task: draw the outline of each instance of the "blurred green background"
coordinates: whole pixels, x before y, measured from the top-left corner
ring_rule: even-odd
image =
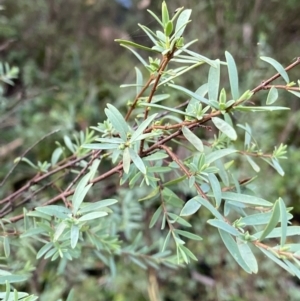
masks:
[[[147,45],[152,45],[136,23],[141,23],[155,30],[159,27],[145,9],[150,9],[159,14],[162,1],[154,0],[111,1],[97,0],[2,0],[0,15],[0,60],[20,68],[20,76],[13,87],[6,85],[0,109],[0,180],[2,180],[17,157],[44,135],[56,129],[61,131],[49,137],[29,152],[28,157],[34,160],[48,160],[55,146],[54,142],[63,136],[96,124],[104,118],[103,110],[107,102],[125,110],[126,102],[134,96],[134,90],[118,88],[121,84],[134,82],[135,77],[134,66],[140,64],[131,53],[114,42],[114,38],[123,38]],[[41,295],[41,300],[56,300],[62,296],[66,296],[72,285],[76,288],[75,300],[114,300],[118,301],[137,300],[230,300],[234,301],[255,300],[300,300],[299,283],[269,261],[261,260],[259,275],[247,275],[233,262],[224,247],[220,245],[218,235],[209,232],[200,218],[195,223],[195,229],[208,239],[194,247],[199,261],[176,271],[163,268],[158,273],[151,270],[145,271],[120,259],[116,275],[113,279],[100,260],[77,260],[57,278],[55,262],[43,268],[43,261],[38,263],[39,270],[35,271],[36,279],[26,287],[27,291]],[[199,39],[193,49],[212,59],[224,59],[225,49],[235,57],[240,72],[241,88],[245,90],[254,88],[263,80],[273,75],[274,71],[258,58],[262,55],[273,57],[285,66],[289,64],[300,55],[300,0],[295,0],[180,0],[168,0],[170,11],[182,6],[193,9],[192,18],[185,40]],[[295,207],[294,220],[296,224],[300,219],[300,188],[298,184],[300,169],[299,100],[291,95],[284,94],[277,105],[288,105],[292,110],[264,115],[243,115],[238,122],[251,124],[262,149],[272,151],[275,144],[285,143],[289,145],[289,160],[282,163],[287,175],[283,178],[267,167],[260,172],[265,173],[265,182],[256,184],[257,188],[264,197],[275,200],[280,195],[291,206]],[[20,165],[0,191],[0,198],[15,190],[33,174],[25,165]],[[195,71],[181,80],[180,84],[194,90],[207,80],[206,68]],[[168,105],[177,105],[186,99],[173,94]],[[292,70],[290,77],[294,80],[299,79],[299,68]],[[148,53],[139,52],[147,59]],[[225,77],[224,86],[229,85]]]

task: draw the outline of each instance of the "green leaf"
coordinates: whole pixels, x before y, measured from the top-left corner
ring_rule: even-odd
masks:
[[[242,234],[234,227],[222,220],[216,219],[211,219],[206,222],[211,225],[229,233],[235,236],[238,236]]]
[[[185,126],[182,127],[182,132],[185,137],[199,152],[203,152],[204,150],[202,141],[187,127]]]
[[[75,153],[76,149],[75,149],[74,145],[69,137],[65,135],[64,138],[64,142],[68,149],[73,153]]]
[[[176,229],[175,231],[174,229],[174,232],[180,235],[190,239],[199,241],[203,239],[199,236],[190,232]]]
[[[143,161],[140,157],[136,152],[136,151],[130,148],[129,149],[129,153],[132,160],[134,164],[141,172],[141,173],[146,174],[146,169],[145,165]]]
[[[96,211],[102,208],[105,208],[114,204],[118,202],[116,199],[105,199],[100,201],[88,204],[81,204],[85,206],[81,206],[79,212],[78,210],[78,214],[81,214],[93,211]]]
[[[216,60],[216,67],[210,67],[208,77],[208,92],[209,100],[212,101],[212,100],[216,101],[218,98],[219,91],[220,77],[220,61],[218,60]]]
[[[206,155],[205,160],[207,164],[210,164],[217,160],[221,158],[237,152],[237,150],[233,149],[220,149],[222,150],[217,150],[210,153],[211,154]]]
[[[129,127],[121,113],[112,105],[111,104],[107,104],[108,109],[105,109],[105,113],[109,120],[111,122],[113,126],[120,135],[124,142],[125,141],[127,140],[127,134],[129,131]]]
[[[136,76],[136,94],[137,96],[142,89],[143,87],[143,76],[140,70],[136,67],[135,66]]]
[[[62,219],[64,219],[68,218],[71,214],[71,210],[63,206],[55,205],[47,205],[49,206],[37,207],[34,209],[39,212],[40,212],[49,216],[53,216]],[[29,216],[31,216],[33,212],[32,213],[28,213]]]
[[[177,20],[175,30],[175,37],[179,38],[182,36],[187,24],[189,21],[190,16],[192,11],[191,9],[184,9],[180,14]]]
[[[232,140],[236,140],[237,139],[237,135],[236,132],[232,126],[230,125],[225,121],[217,117],[212,117],[211,119],[215,126],[222,132]]]
[[[155,13],[148,9],[146,10],[150,13],[148,14],[151,14],[156,21],[163,27],[164,26],[162,22]]]
[[[12,274],[8,275],[0,276],[0,284],[5,284],[7,280],[10,283],[14,283],[26,281],[28,278],[28,276],[24,275],[17,275]]]
[[[254,162],[252,158],[246,155],[245,156],[246,158],[249,163],[255,172],[260,172],[260,167]]]
[[[238,100],[239,98],[240,93],[239,92],[239,81],[237,69],[234,59],[230,53],[226,51],[225,54],[226,59],[230,83],[231,91],[232,96],[234,100]]]
[[[130,148],[126,147],[123,152],[123,169],[126,174],[128,174],[130,167],[131,161],[129,149]]]
[[[237,245],[241,255],[245,262],[252,272],[256,274],[258,271],[258,266],[257,261],[248,243],[241,240],[237,238]]]
[[[130,142],[132,142],[136,140],[144,131],[151,123],[156,118],[157,114],[154,114],[150,116],[140,124],[136,130],[135,130],[130,139]]]
[[[39,251],[36,256],[37,259],[41,258],[41,257],[49,251],[53,246],[53,242],[49,242],[45,244]]]
[[[282,231],[281,238],[280,236],[280,241],[281,247],[284,247],[286,240],[287,229],[288,219],[288,214],[287,209],[284,202],[281,198],[279,198],[278,203],[279,203],[280,215],[280,220]]]
[[[150,107],[162,109],[168,111],[182,115],[187,116],[193,117],[194,116],[190,115],[183,111],[169,107],[157,104],[149,103],[139,103],[139,106],[146,107]]]
[[[289,90],[287,91],[293,94],[299,98],[300,98],[300,92],[298,92]]]
[[[273,86],[269,91],[266,102],[267,105],[270,105],[274,103],[278,98],[278,90]]]
[[[258,247],[264,254],[276,263],[281,267],[290,273],[293,274],[287,265],[277,257],[271,252],[260,247]]]
[[[179,216],[173,213],[167,212],[169,213],[167,213],[170,218],[174,220],[170,222],[175,222],[186,227],[191,227],[191,224]]]
[[[187,216],[191,215],[195,213],[200,209],[201,205],[197,199],[195,198],[191,198],[193,199],[188,200],[185,204],[180,213],[180,216]]]
[[[181,86],[173,84],[168,84],[168,86],[169,86],[180,91],[181,91],[194,99],[195,99],[208,105],[209,105],[209,101],[200,94],[198,93],[193,92]]]
[[[99,211],[101,212],[96,212],[88,213],[82,216],[78,219],[78,222],[89,221],[87,220],[92,220],[103,217],[108,215],[108,213],[104,211]]]
[[[3,239],[3,244],[5,257],[8,258],[10,255],[10,242],[8,237],[6,236],[4,236]]]
[[[278,62],[274,59],[269,57],[261,56],[260,59],[264,61],[265,61],[273,66],[281,76],[286,82],[287,84],[291,81],[289,81],[289,77],[283,66]]]
[[[259,225],[263,225],[268,223],[271,217],[272,213],[272,211],[267,211],[269,212],[266,212],[254,214],[241,218],[240,222],[246,224],[244,225],[252,226]],[[292,215],[288,213],[287,215],[287,219],[289,220],[292,219],[293,216]]]
[[[153,49],[152,49],[148,47],[135,43],[134,42],[120,39],[115,39],[114,41],[118,43],[122,46],[129,46],[144,50],[154,52],[160,52]]]
[[[78,225],[73,224],[71,227],[70,236],[71,248],[74,249],[76,247],[79,237],[80,230],[78,226]]]
[[[156,187],[155,188],[155,189],[151,191],[148,195],[143,198],[141,198],[137,201],[143,201],[151,199],[157,196],[160,190],[158,186]]]
[[[228,200],[236,202],[244,203],[249,205],[260,206],[270,207],[274,205],[270,202],[258,197],[250,195],[236,193],[234,192],[223,192],[222,194],[222,198]]]
[[[225,219],[224,218],[216,208],[207,200],[199,196],[197,196],[193,198],[195,199],[202,205],[208,209],[217,219],[221,220]]]
[[[213,193],[213,195],[216,201],[216,207],[218,208],[220,206],[222,198],[222,192],[220,184],[217,178],[214,173],[209,173],[208,176],[209,182],[210,182]]]
[[[84,148],[98,150],[96,149],[101,150],[115,149],[118,148],[118,145],[114,144],[109,144],[103,143],[97,144],[99,143],[95,143],[91,144],[83,144],[82,147]]]
[[[60,147],[58,148],[56,148],[53,152],[51,158],[51,165],[54,166],[55,166],[63,152],[62,148]]]
[[[127,49],[131,51],[144,66],[148,66],[147,62],[139,55],[136,51],[129,47],[124,44],[122,44],[120,45]]]
[[[254,106],[237,106],[233,108],[238,111],[249,112],[264,112],[271,111],[286,110],[290,110],[290,108],[277,106],[269,106],[271,107],[262,106],[258,107]]]
[[[226,247],[230,253],[236,261],[246,272],[251,274],[252,272],[244,260],[235,241],[230,234],[220,229],[219,230],[219,231],[221,238],[223,241]]]
[[[53,241],[54,242],[56,242],[62,234],[67,226],[66,222],[64,221],[60,223],[57,227],[54,234]]]
[[[153,215],[150,221],[149,228],[152,228],[156,223],[158,219],[162,212],[162,206],[159,206]]]
[[[295,236],[300,235],[300,226],[289,226],[288,228],[287,226],[286,236]],[[281,237],[282,233],[282,227],[279,227],[274,229],[264,238],[276,238]],[[264,232],[262,231],[255,233],[253,236],[258,239],[262,234]]]
[[[73,204],[72,212],[75,216],[76,215],[78,210],[86,195],[90,189],[93,185],[92,183],[87,185],[88,186],[82,187],[84,185],[80,185],[81,183],[80,181],[79,183],[75,190],[72,200],[72,206]]]
[[[272,163],[273,163],[272,165],[274,168],[279,174],[279,175],[284,176],[285,172],[284,171],[280,165],[277,159],[276,158],[272,158]]]
[[[169,14],[167,6],[165,1],[163,1],[162,4],[162,20],[163,26],[167,26],[166,25],[169,21]]]

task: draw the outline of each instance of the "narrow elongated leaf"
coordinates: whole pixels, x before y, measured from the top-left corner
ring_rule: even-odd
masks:
[[[289,226],[288,228],[287,226],[286,236],[295,236],[300,235],[300,226]],[[278,227],[274,229],[265,237],[268,238],[276,238],[281,237],[282,233],[282,227]],[[262,234],[264,232],[262,231],[255,233],[253,236],[258,239]]]
[[[180,216],[188,216],[193,214],[197,212],[201,206],[201,203],[195,198],[191,198],[193,199],[188,200],[185,204],[180,213]]]
[[[251,205],[259,206],[263,206],[270,207],[274,205],[270,202],[258,197],[250,195],[241,194],[233,192],[223,192],[222,194],[222,198],[228,200],[243,203]]]
[[[271,217],[272,213],[272,211],[270,211],[268,212],[258,213],[241,218],[240,222],[250,226],[261,225],[267,224],[269,221]],[[288,220],[292,219],[293,216],[289,213],[287,213],[287,218]]]
[[[144,174],[146,174],[146,169],[145,165],[143,161],[137,153],[133,149],[129,148],[129,153],[132,160],[135,166]]]
[[[273,252],[264,249],[260,247],[258,247],[264,254],[277,264],[288,272],[292,274],[292,275],[294,274],[286,264],[272,253]]]
[[[182,115],[187,116],[193,117],[193,115],[188,114],[185,112],[180,110],[165,106],[157,104],[149,103],[139,103],[139,106],[146,107],[150,107],[162,109],[168,111]]]
[[[208,92],[209,100],[212,101],[212,100],[217,101],[219,92],[220,76],[220,64],[219,60],[216,60],[215,63],[216,63],[216,67],[210,67],[208,77]]]
[[[119,44],[122,46],[126,48],[132,52],[144,66],[145,66],[149,65],[147,63],[136,51],[124,44]]]
[[[229,224],[222,220],[216,219],[211,219],[206,222],[211,225],[229,233],[235,236],[239,236],[241,233],[235,228]]]
[[[148,14],[151,14],[153,17],[161,26],[162,28],[164,26],[160,19],[158,17],[155,13],[148,9],[146,10],[150,13]]]
[[[289,110],[291,109],[287,107],[273,106],[262,106],[258,107],[254,106],[235,106],[234,109],[238,111],[251,112],[265,112],[272,111],[285,110]]]
[[[279,221],[280,217],[280,211],[279,204],[278,200],[277,200],[274,205],[272,214],[270,220],[267,225],[260,237],[259,240],[261,241],[265,239],[271,231],[275,228]]]
[[[156,50],[142,45],[138,44],[134,42],[120,39],[115,39],[114,41],[118,43],[122,46],[125,45],[125,46],[129,46],[144,50],[154,52],[160,52]]]
[[[237,237],[237,245],[242,257],[252,272],[256,274],[258,271],[258,266],[257,261],[248,243],[240,240]]]
[[[156,223],[162,212],[162,206],[159,206],[153,215],[150,221],[149,228],[152,228]]]
[[[71,213],[70,209],[67,208],[63,206],[55,205],[47,205],[49,206],[37,207],[36,206],[35,210],[42,213],[47,215],[52,216],[63,219],[68,218]],[[27,214],[30,215],[30,213]]]
[[[136,94],[137,96],[142,89],[143,87],[143,76],[140,70],[136,67],[135,66],[136,76]]]
[[[3,241],[4,253],[6,258],[8,258],[10,255],[10,242],[8,237],[6,236],[4,236]]]
[[[217,65],[215,61],[208,59],[208,58],[197,53],[188,49],[184,49],[183,51],[187,53],[191,56],[197,58],[198,61],[201,61],[206,63],[213,67],[217,68]]]
[[[76,215],[78,210],[86,195],[92,186],[94,184],[90,183],[92,184],[89,184],[83,188],[80,188],[79,190],[78,185],[73,196],[72,201],[73,206],[72,211],[73,214]]]
[[[0,276],[0,284],[5,284],[7,280],[10,283],[14,283],[26,281],[28,278],[28,276],[26,275],[18,275],[10,274],[12,275],[8,275]]]
[[[73,250],[76,247],[79,237],[80,230],[78,226],[78,225],[73,224],[71,227],[70,235],[71,247]]]
[[[273,104],[278,98],[278,90],[274,87],[272,87],[269,91],[267,98],[266,104],[269,105]]]
[[[273,66],[281,76],[286,82],[287,83],[289,83],[289,77],[283,66],[278,62],[274,59],[269,57],[261,56],[260,59],[267,62]]]
[[[217,219],[222,220],[224,219],[222,215],[220,213],[209,201],[199,196],[197,196],[193,198],[195,199],[202,205],[208,209]]]
[[[229,52],[226,51],[225,54],[226,59],[230,83],[231,91],[232,96],[234,100],[238,100],[239,98],[240,93],[239,92],[239,81],[237,69],[234,58],[232,56]]]
[[[114,144],[98,143],[94,143],[92,144],[86,144],[82,145],[82,147],[87,149],[102,150],[114,149],[118,148],[118,145]]]
[[[146,34],[155,46],[156,46],[160,47],[158,43],[159,37],[151,30],[147,27],[143,25],[139,24],[138,25]],[[155,47],[154,47],[151,49],[155,49]],[[163,47],[162,49],[164,49]],[[159,52],[161,52],[160,50]],[[164,35],[163,36],[164,38]]]
[[[278,201],[279,202],[280,216],[280,221],[282,230],[282,234],[280,238],[280,243],[282,248],[285,245],[286,239],[287,230],[288,216],[287,210],[284,202],[280,197]]]
[[[209,105],[209,101],[200,94],[198,93],[193,92],[181,86],[173,84],[169,84],[169,86],[180,91],[181,91],[194,99],[195,99],[208,105]]]
[[[156,187],[155,189],[151,191],[148,195],[142,198],[141,198],[138,200],[139,202],[151,199],[157,196],[158,195],[160,190],[159,187]]]
[[[53,239],[54,242],[57,241],[64,231],[67,226],[67,225],[64,221],[60,223],[56,229]]]
[[[88,213],[80,217],[78,220],[80,222],[91,220],[92,220],[103,217],[108,215],[108,213],[104,211],[100,211],[98,212],[94,212]]]
[[[237,150],[231,149],[220,149],[222,150],[218,150],[214,151],[206,156],[205,160],[207,164],[210,164],[217,160],[221,158],[237,152]]]
[[[251,274],[252,272],[252,271],[248,266],[242,257],[236,242],[232,237],[231,235],[224,231],[220,229],[219,228],[219,232],[222,240],[223,240],[224,244],[230,253],[236,261],[246,272]]]
[[[199,236],[190,232],[176,229],[175,232],[176,233],[180,235],[188,238],[193,240],[197,240],[199,241],[203,239]]]
[[[212,191],[213,191],[213,195],[216,201],[216,207],[218,208],[220,206],[222,198],[222,193],[220,184],[215,174],[210,173],[209,175],[208,173],[208,178],[211,185]]]
[[[102,208],[105,208],[114,204],[118,202],[116,199],[107,199],[103,200],[85,205],[83,206],[81,206],[80,211],[77,213],[82,214],[87,213],[92,211],[96,211]]]
[[[232,140],[236,140],[237,139],[237,135],[236,132],[232,126],[230,125],[225,121],[218,117],[212,117],[211,119],[214,124],[218,129]]]
[[[123,169],[126,174],[128,174],[130,167],[131,161],[129,149],[127,146],[123,152]]]
[[[135,141],[142,133],[143,135],[143,131],[149,126],[152,121],[156,118],[157,114],[154,114],[150,116],[145,120],[141,123],[132,135],[130,141],[131,142]]]
[[[300,98],[300,92],[298,92],[289,90],[287,91],[293,94],[299,98]]]
[[[272,163],[273,163],[272,165],[277,172],[282,176],[284,176],[285,172],[284,171],[280,165],[277,159],[276,158],[272,158]]]
[[[175,36],[179,38],[180,37],[182,36],[187,24],[189,21],[190,16],[192,11],[191,9],[184,9],[180,14],[177,20],[175,28]]]
[[[127,140],[127,134],[129,131],[129,127],[121,113],[112,105],[111,104],[107,104],[108,109],[105,109],[105,113],[109,120],[111,122],[113,126],[120,135],[124,142],[125,141]]]
[[[53,246],[53,242],[49,242],[45,244],[39,251],[36,256],[37,259],[41,258],[41,257],[49,251]]]
[[[202,141],[188,128],[184,126],[182,128],[182,132],[185,137],[199,152],[203,152],[204,150]]]
[[[252,158],[246,155],[247,156],[245,156],[247,160],[255,172],[259,172],[260,171],[260,167],[256,164]]]

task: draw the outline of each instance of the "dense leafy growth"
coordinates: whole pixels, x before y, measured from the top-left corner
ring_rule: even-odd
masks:
[[[257,132],[252,129],[250,122],[240,122],[245,114],[252,114],[258,118],[263,113],[271,114],[290,108],[274,105],[282,91],[300,97],[299,82],[290,80],[288,72],[300,64],[300,57],[285,68],[273,58],[262,56],[261,60],[273,68],[274,74],[256,86],[243,89],[240,84],[235,58],[226,50],[224,59],[212,59],[190,49],[198,40],[186,41],[185,32],[193,10],[182,7],[171,13],[163,0],[160,16],[149,10],[159,29],[155,31],[144,25],[138,25],[151,42],[151,46],[124,39],[115,40],[134,55],[142,66],[135,68],[135,83],[123,85],[122,89],[135,90],[135,96],[128,99],[127,103],[117,104],[107,103],[104,111],[106,118],[97,125],[73,135],[66,135],[56,143],[56,148],[44,162],[32,159],[26,153],[15,159],[15,166],[26,163],[35,175],[19,188],[1,198],[1,241],[4,263],[0,271],[0,284],[6,289],[0,295],[3,300],[37,300],[35,296],[17,290],[16,283],[29,281],[39,262],[55,262],[58,267],[57,274],[62,274],[65,269],[85,256],[97,260],[108,269],[112,277],[121,272],[117,270],[118,260],[123,259],[151,273],[163,266],[166,270],[180,268],[199,259],[196,246],[209,239],[208,227],[218,233],[217,239],[222,242],[241,269],[250,274],[259,272],[258,251],[292,275],[300,278],[300,244],[292,238],[299,235],[300,227],[291,223],[292,213],[280,196],[276,199],[262,197],[255,185],[265,177],[259,170],[268,166],[284,177],[281,161],[286,158],[287,146],[281,143],[272,149],[262,149],[256,138]],[[206,79],[194,91],[182,85],[181,79],[197,68],[207,73]],[[0,80],[11,85],[19,70],[3,62],[0,66]],[[1,110],[5,111],[7,101],[1,88]],[[24,249],[30,258],[34,256],[36,260],[17,255],[19,249]],[[179,98],[186,99],[178,105],[172,106],[172,99]],[[71,289],[67,300],[78,300]],[[243,173],[238,173],[239,166],[244,165]],[[150,55],[148,62],[144,58],[144,52]],[[122,109],[124,105],[128,107],[125,115]],[[9,174],[3,179],[2,186],[7,180]],[[282,82],[274,84],[277,79]]]

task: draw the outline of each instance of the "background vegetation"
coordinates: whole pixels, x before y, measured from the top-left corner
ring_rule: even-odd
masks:
[[[151,27],[152,18],[145,10],[146,6],[156,12],[160,12],[161,1],[128,1],[128,8],[117,2],[89,0],[43,0],[11,1],[0,1],[3,8],[0,17],[0,49],[1,61],[20,68],[19,77],[13,86],[5,85],[0,110],[0,165],[0,180],[2,181],[12,166],[14,160],[45,135],[59,129],[60,131],[46,137],[25,155],[33,161],[47,161],[56,146],[54,141],[62,141],[63,135],[71,135],[103,120],[105,104],[110,103],[121,109],[132,96],[133,91],[117,88],[120,84],[134,82],[133,66],[139,64],[134,56],[114,42],[114,38],[128,38],[136,42],[146,44],[150,42],[136,24],[141,23]],[[15,256],[15,266],[21,263],[23,258],[28,259],[27,273],[37,264],[38,268],[32,272],[34,276],[21,290],[41,295],[41,300],[56,300],[67,297],[71,286],[75,289],[75,300],[156,300],[158,286],[162,300],[299,300],[300,294],[297,281],[269,261],[263,261],[258,276],[247,275],[234,263],[222,244],[218,243],[218,236],[208,232],[207,239],[196,247],[199,261],[177,270],[162,268],[157,276],[153,269],[143,270],[121,256],[117,262],[115,275],[103,264],[101,258],[97,259],[87,253],[85,258],[76,260],[65,268],[54,263],[46,263],[43,259],[36,262],[35,254],[20,249]],[[257,59],[262,55],[271,56],[286,66],[299,56],[300,32],[299,16],[300,4],[298,0],[276,1],[207,1],[175,1],[168,2],[171,12],[180,6],[193,8],[192,25],[188,27],[187,39],[199,38],[199,42],[193,49],[210,58],[224,58],[224,50],[228,50],[235,58],[240,70],[241,89],[255,87],[258,83],[272,75],[273,70]],[[298,203],[300,192],[298,185],[299,137],[299,100],[291,95],[285,95],[284,99],[279,99],[279,105],[288,105],[293,110],[265,116],[261,114],[255,121],[249,114],[240,123],[251,122],[256,133],[261,133],[260,142],[263,149],[271,149],[275,141],[289,144],[288,161],[282,163],[287,176],[283,178],[268,168],[261,170],[265,177],[264,183],[257,183],[257,188],[264,197],[273,198],[282,195],[289,206],[295,207],[294,222],[298,222],[300,211]],[[13,172],[0,190],[0,199],[16,190],[33,176],[32,169],[22,162]],[[208,74],[205,69],[182,79],[182,85],[194,91]],[[141,209],[125,201],[138,220],[125,220],[123,224],[133,231],[142,218]],[[98,190],[108,198],[115,193],[114,183],[106,183]],[[205,223],[199,218],[195,229],[202,229]],[[291,71],[291,77],[298,78],[299,71]],[[177,96],[175,106],[186,100]],[[241,175],[244,168],[241,164]]]

